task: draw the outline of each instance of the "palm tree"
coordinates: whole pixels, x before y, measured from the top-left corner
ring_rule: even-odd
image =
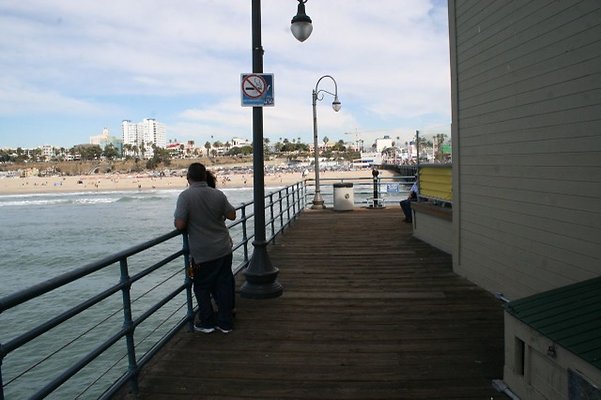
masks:
[[[132,151],[132,145],[128,143],[122,146],[122,152],[121,156],[124,158],[126,158],[130,156],[130,152]]]
[[[322,140],[323,140],[324,146],[324,147],[327,151],[327,143],[329,142],[329,138],[326,136],[324,136]]]
[[[437,160],[442,161],[443,157],[443,155],[441,149],[442,145],[447,137],[447,135],[445,134],[439,133],[434,136],[435,151],[435,155],[434,155]]]

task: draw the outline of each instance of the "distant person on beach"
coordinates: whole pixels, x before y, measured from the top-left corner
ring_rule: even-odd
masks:
[[[207,182],[207,172],[205,166],[199,163],[194,163],[189,166],[187,176],[189,187],[180,194],[177,201],[175,213],[175,227],[179,230],[187,230],[189,239],[191,267],[194,291],[199,305],[199,320],[194,326],[195,330],[204,333],[210,333],[217,329],[226,334],[233,329],[233,320],[232,311],[234,295],[234,278],[231,270],[232,262],[232,242],[224,219],[235,220],[236,214],[235,208],[230,204],[224,193],[209,186]],[[216,317],[212,306],[211,295],[216,302],[218,309]]]
[[[419,192],[418,185],[418,175],[415,176],[415,181],[412,186],[409,192],[409,196],[404,200],[400,201],[400,205],[405,216],[404,222],[412,223],[412,219],[411,202],[417,201]]]

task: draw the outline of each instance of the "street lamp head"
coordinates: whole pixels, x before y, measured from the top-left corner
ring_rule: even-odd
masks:
[[[305,8],[304,3],[308,0],[298,0],[299,2],[297,13],[291,20],[291,31],[295,38],[301,42],[303,42],[311,35],[313,27],[311,18],[305,13]]]
[[[333,102],[332,103],[332,107],[336,113],[337,112],[341,109],[341,102],[339,101],[337,96],[335,96],[335,98]]]

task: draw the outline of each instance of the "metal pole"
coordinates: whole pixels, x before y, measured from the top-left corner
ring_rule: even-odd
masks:
[[[373,208],[377,208],[378,204],[378,177],[379,172],[375,169],[372,170],[373,182]]]
[[[419,172],[420,158],[420,156],[419,152],[420,148],[419,143],[420,142],[419,137],[419,130],[416,130],[416,146],[417,164],[417,168]]]
[[[321,98],[319,98],[319,93],[321,92],[329,94],[334,97],[334,101],[332,105],[335,111],[338,112],[340,108],[340,103],[337,96],[337,84],[335,79],[329,75],[325,75],[320,77],[316,84],[315,88],[312,93],[313,128],[314,137],[315,169],[315,194],[313,202],[312,209],[321,209],[325,208],[324,202],[320,192],[319,169],[318,133],[317,126],[317,119],[316,102],[323,99],[323,93]],[[335,89],[334,93],[322,89],[318,89],[320,81],[325,78],[329,78],[333,81]]]
[[[318,139],[317,116],[316,106],[317,96],[317,91],[313,89],[312,94],[312,100],[313,122],[314,149],[315,183],[315,193],[313,201],[312,209],[321,209],[325,208],[323,199],[320,192],[320,182],[319,159]]]
[[[253,242],[254,252],[244,273],[246,281],[241,287],[240,293],[242,297],[259,299],[279,297],[282,293],[284,288],[276,281],[279,270],[272,265],[266,249],[265,218],[264,171],[263,126],[263,107],[253,107],[253,168],[254,178],[253,182],[254,210],[254,225],[255,237]],[[263,50],[261,42],[261,9],[260,0],[252,0],[252,53],[253,73],[263,73]]]

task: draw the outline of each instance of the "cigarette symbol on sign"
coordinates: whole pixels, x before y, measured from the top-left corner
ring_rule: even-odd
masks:
[[[245,95],[251,98],[258,98],[264,95],[269,88],[269,87],[263,77],[255,75],[250,75],[245,78],[242,83],[242,88]]]

